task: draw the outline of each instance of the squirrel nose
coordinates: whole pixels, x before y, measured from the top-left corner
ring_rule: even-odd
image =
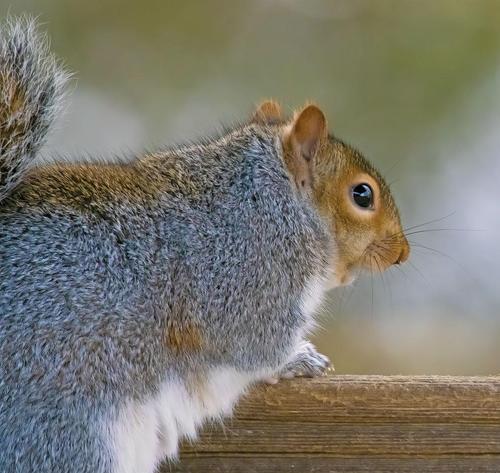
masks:
[[[399,264],[404,263],[408,259],[410,252],[410,247],[406,238],[407,237],[403,237],[403,241],[400,243],[402,244],[401,251],[398,257],[394,263],[395,264]]]

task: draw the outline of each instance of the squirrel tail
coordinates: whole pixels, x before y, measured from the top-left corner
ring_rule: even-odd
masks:
[[[21,181],[45,140],[47,134],[61,107],[64,96],[65,85],[69,76],[49,50],[49,42],[47,36],[37,32],[35,20],[27,17],[11,18],[0,25],[0,203],[10,194]]]

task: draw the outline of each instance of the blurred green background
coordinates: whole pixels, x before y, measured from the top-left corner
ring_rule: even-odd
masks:
[[[73,157],[83,154],[106,157],[196,138],[247,116],[260,98],[275,97],[290,111],[312,98],[326,111],[333,132],[359,148],[378,166],[391,184],[406,227],[448,216],[416,230],[435,229],[410,235],[414,246],[410,263],[382,275],[365,276],[352,287],[332,291],[321,315],[322,328],[315,339],[322,351],[331,356],[339,373],[500,374],[500,1],[492,0],[365,0],[143,1],[0,0],[0,14],[28,12],[37,16],[51,36],[53,48],[76,74],[68,109],[45,151],[45,156]]]

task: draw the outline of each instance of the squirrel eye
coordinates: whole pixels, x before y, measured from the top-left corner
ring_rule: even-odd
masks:
[[[352,188],[352,197],[355,203],[360,207],[366,209],[370,209],[373,205],[373,193],[372,189],[367,183],[362,183],[357,185]]]

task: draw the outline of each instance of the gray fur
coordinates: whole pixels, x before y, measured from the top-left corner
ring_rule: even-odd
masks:
[[[111,472],[111,457],[102,440],[102,418],[112,417],[128,399],[141,399],[154,394],[166,379],[184,378],[192,374],[202,376],[212,367],[229,366],[245,371],[282,368],[290,358],[296,339],[306,322],[298,304],[307,280],[325,267],[330,243],[328,230],[307,199],[297,195],[290,182],[277,141],[277,127],[252,124],[237,127],[220,138],[207,140],[202,144],[139,157],[131,164],[64,164],[26,170],[50,125],[60,96],[62,76],[29,22],[2,29],[2,73],[13,74],[27,93],[22,115],[9,118],[23,124],[23,133],[12,137],[1,153],[0,218],[0,472],[7,473]],[[173,325],[181,334],[194,328],[203,336],[200,349],[173,349],[164,336]],[[10,107],[5,96],[1,107]]]

